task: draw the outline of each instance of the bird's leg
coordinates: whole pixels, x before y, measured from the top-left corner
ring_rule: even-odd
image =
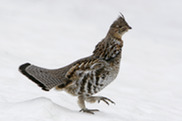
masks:
[[[115,104],[115,102],[110,99],[106,97],[100,96],[89,96],[88,98],[87,96],[85,100],[88,102],[93,103],[97,101],[98,101],[99,104],[101,100],[102,101],[109,105],[109,102],[113,104]]]
[[[97,109],[87,109],[85,105],[85,96],[79,96],[78,99],[78,104],[81,109],[80,112],[83,112],[87,113],[94,114],[95,111],[100,111]]]

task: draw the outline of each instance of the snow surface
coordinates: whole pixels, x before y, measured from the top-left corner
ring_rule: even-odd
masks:
[[[181,0],[103,0],[45,0],[0,0],[0,93],[0,121],[86,121],[173,121],[182,121],[182,46],[182,16]],[[63,92],[58,92],[54,90],[47,92],[42,91],[39,87],[18,72],[18,66],[26,62],[30,62],[41,67],[52,68],[57,68],[72,62],[77,59],[87,56],[91,54],[95,46],[106,34],[109,27],[119,14],[119,11],[123,13],[129,24],[133,29],[124,35],[123,40],[124,40],[123,57],[120,72],[116,80],[98,94],[108,97],[115,101],[117,105],[112,105],[108,106],[102,102],[99,104],[87,104],[88,108],[96,108],[101,110],[93,115],[78,112],[79,108],[77,105],[77,98]]]

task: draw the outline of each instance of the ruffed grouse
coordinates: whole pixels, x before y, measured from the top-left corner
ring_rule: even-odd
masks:
[[[94,114],[94,111],[100,111],[96,109],[87,109],[85,105],[85,101],[90,102],[103,101],[107,104],[114,102],[108,98],[101,96],[92,96],[100,91],[109,84],[115,79],[118,73],[120,65],[121,55],[123,45],[122,36],[127,31],[132,28],[127,24],[123,15],[121,14],[113,23],[110,28],[105,38],[100,42],[96,46],[94,51],[92,55],[78,60],[64,67],[57,69],[47,69],[36,66],[29,63],[22,64],[19,68],[20,72],[22,73],[34,82],[40,86],[43,90],[48,91],[53,88],[64,90],[69,93],[75,96],[78,96],[78,104],[81,109],[80,111],[89,113]]]

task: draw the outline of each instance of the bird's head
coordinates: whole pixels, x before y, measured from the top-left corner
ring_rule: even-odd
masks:
[[[123,15],[121,14],[117,19],[117,21],[116,19],[110,27],[110,29],[109,33],[116,37],[117,37],[121,38],[124,33],[125,33],[130,29],[132,29],[128,24],[125,19]]]

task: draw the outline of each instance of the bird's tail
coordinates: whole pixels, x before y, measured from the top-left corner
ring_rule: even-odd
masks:
[[[48,91],[52,88],[62,83],[62,81],[57,77],[56,76],[53,72],[55,71],[53,70],[51,70],[39,67],[32,65],[30,63],[26,63],[24,64],[19,67],[19,71],[34,82],[43,89],[43,90]]]

